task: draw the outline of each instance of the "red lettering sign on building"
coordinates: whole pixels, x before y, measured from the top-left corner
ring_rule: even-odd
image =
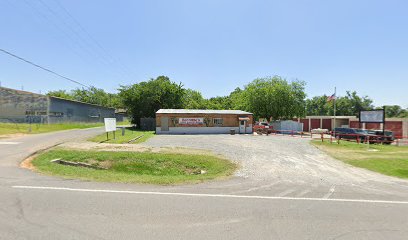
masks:
[[[179,124],[182,125],[203,125],[204,123],[204,119],[202,118],[179,118]]]

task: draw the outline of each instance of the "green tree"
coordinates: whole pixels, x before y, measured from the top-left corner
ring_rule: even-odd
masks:
[[[244,92],[241,88],[237,87],[234,91],[230,93],[229,97],[231,105],[231,109],[240,110],[247,109],[246,104],[246,98],[245,100]]]
[[[72,93],[75,99],[79,101],[104,106],[109,106],[109,101],[110,99],[108,93],[107,93],[102,89],[97,88],[92,86],[88,89],[83,89],[85,88],[79,89],[79,88],[72,91]]]
[[[402,110],[398,116],[396,117],[403,118],[408,118],[408,108],[403,110]]]
[[[386,117],[390,118],[397,117],[408,117],[408,111],[407,109],[403,109],[401,106],[397,105],[387,105],[389,106],[385,106],[385,113]]]
[[[52,96],[62,98],[64,99],[75,100],[75,99],[71,92],[67,92],[66,90],[58,90],[54,91],[50,91],[45,95],[49,96]]]
[[[369,110],[374,109],[373,103],[372,99],[367,96],[358,96],[357,92],[353,91],[354,92],[347,91],[345,96],[337,97],[336,102],[336,115],[353,116],[358,116],[361,109],[362,110]],[[306,102],[307,115],[315,115],[332,116],[334,113],[334,102],[332,101],[328,102],[327,100],[328,96],[324,95],[320,96],[316,96],[310,99],[307,99]]]
[[[306,102],[306,107],[307,115],[310,116],[324,116],[329,115],[330,108],[331,108],[333,104],[328,102],[327,101],[328,96],[324,95],[320,96],[316,96],[310,99],[307,99]]]
[[[207,108],[206,103],[206,99],[203,98],[202,94],[198,91],[190,89],[186,89],[185,92],[185,94],[183,96],[183,108],[186,109],[205,109]]]
[[[53,96],[71,100],[74,100],[87,103],[99,105],[107,107],[112,107],[119,108],[123,107],[119,98],[117,94],[107,93],[102,89],[91,86],[89,89],[79,88],[75,89],[69,92],[65,90],[51,91],[46,94],[49,96]]]
[[[209,109],[223,110],[232,108],[231,102],[229,96],[216,96],[218,97],[213,97],[207,100],[206,101],[206,108]]]
[[[166,76],[160,76],[155,79],[151,79],[148,81],[126,86],[121,86],[119,96],[128,112],[132,117],[132,122],[140,126],[140,118],[147,117],[155,117],[155,112],[161,108],[168,109],[175,108],[175,109],[183,107],[183,99],[186,91],[181,83],[177,84],[173,82]]]
[[[339,115],[350,116],[358,116],[360,111],[363,110],[370,110],[374,109],[373,100],[367,96],[361,96],[363,97],[358,96],[356,91],[351,92],[347,90],[346,95],[347,96],[339,97],[336,100],[336,115],[341,116]],[[334,111],[333,107],[331,107],[329,111],[329,115],[333,115]]]
[[[284,79],[278,76],[262,78],[256,79],[247,85],[245,87],[240,96],[242,99],[243,103],[242,107],[246,110],[252,112],[257,117],[264,117],[269,118],[271,117],[276,120],[291,119],[296,116],[300,117],[305,115],[305,101],[306,95],[304,91],[305,83],[297,80],[289,83]]]

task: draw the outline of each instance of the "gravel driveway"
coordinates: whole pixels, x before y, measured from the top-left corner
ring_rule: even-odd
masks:
[[[143,144],[152,147],[180,147],[210,150],[240,164],[241,168],[236,173],[235,181],[238,181],[236,192],[257,192],[278,189],[282,190],[281,195],[292,195],[301,196],[316,192],[324,196],[329,197],[334,194],[353,195],[357,192],[367,194],[392,195],[397,196],[406,194],[401,192],[401,187],[408,190],[407,182],[396,178],[386,176],[363,169],[353,167],[337,160],[333,159],[310,144],[310,139],[286,136],[226,135],[158,135]],[[224,184],[218,184],[221,188]]]

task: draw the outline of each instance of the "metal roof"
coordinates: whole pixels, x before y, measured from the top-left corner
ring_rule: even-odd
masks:
[[[53,96],[47,96],[50,98],[58,99],[60,100],[72,102],[83,104],[90,105],[103,108],[116,109],[112,107],[106,107],[101,105],[89,103],[84,102],[71,99],[69,99]]]
[[[245,115],[252,114],[252,113],[247,112],[239,110],[212,110],[192,109],[161,109],[156,112],[156,113],[173,114],[247,114]]]

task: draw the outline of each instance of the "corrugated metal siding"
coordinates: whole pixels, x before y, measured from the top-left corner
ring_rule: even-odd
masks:
[[[115,118],[115,110],[112,108],[108,108],[100,106],[62,99],[60,98],[54,98],[50,98],[49,113],[50,114],[49,121],[50,123],[67,122],[102,122],[104,118]]]

